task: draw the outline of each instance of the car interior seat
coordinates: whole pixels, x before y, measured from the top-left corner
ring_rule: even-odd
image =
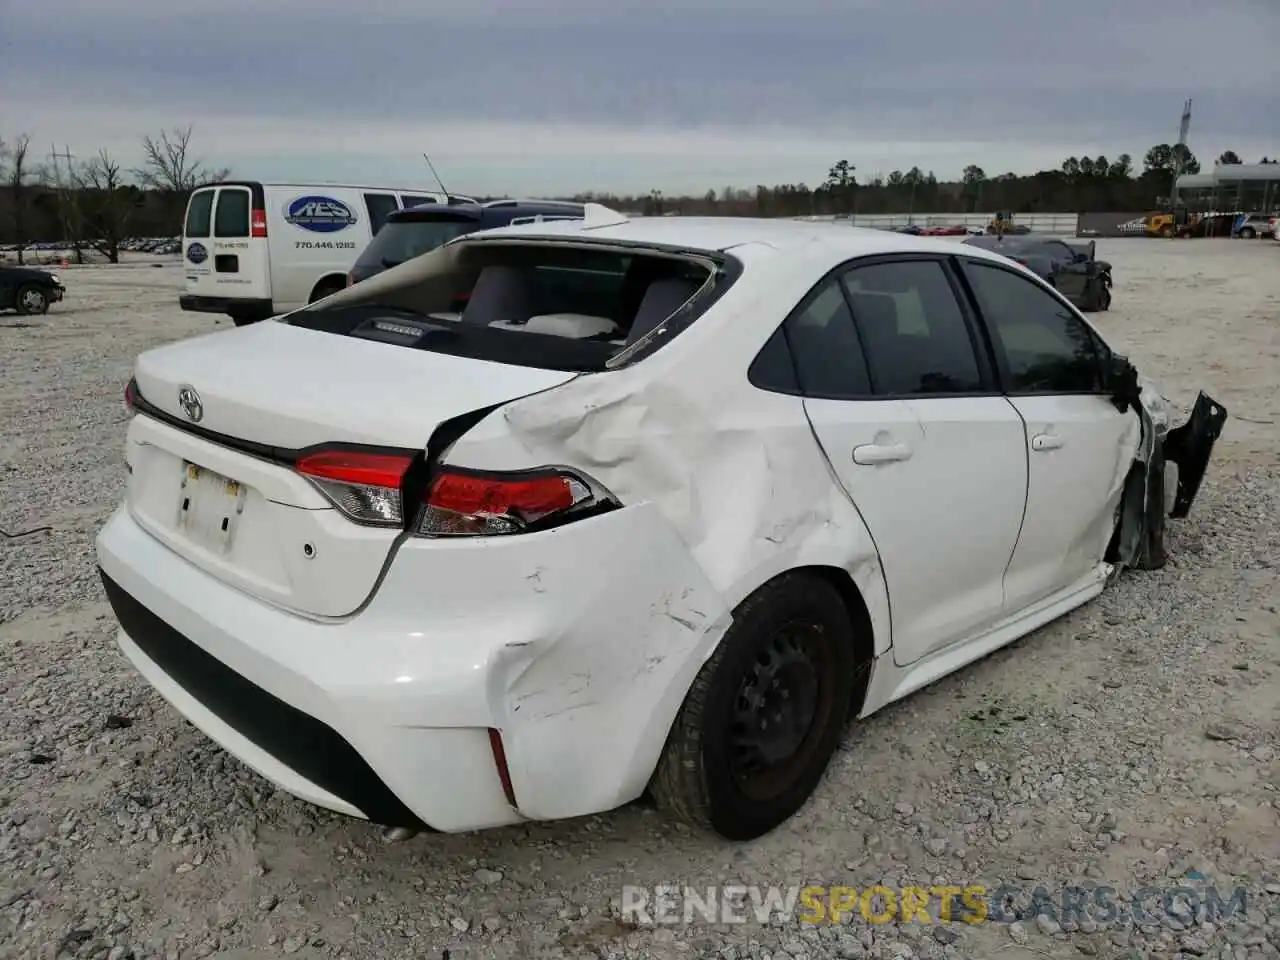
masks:
[[[532,299],[530,279],[526,270],[506,265],[490,265],[483,268],[476,281],[461,317],[462,324],[481,325],[518,320],[526,320],[532,312]]]
[[[637,310],[626,340],[628,346],[658,327],[687,301],[695,295],[702,285],[698,281],[684,278],[668,278],[654,281],[648,286]]]

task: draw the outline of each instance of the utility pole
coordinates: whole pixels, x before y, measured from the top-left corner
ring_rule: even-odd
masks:
[[[1179,200],[1177,181],[1182,172],[1184,155],[1186,151],[1186,143],[1189,132],[1192,100],[1188,98],[1184,104],[1184,108],[1181,118],[1178,142],[1174,149],[1174,165],[1173,184],[1171,190],[1171,206],[1176,208]]]
[[[72,194],[75,188],[73,163],[75,158],[69,151],[69,146],[64,144],[63,152],[59,153],[54,144],[50,154],[53,166],[55,186],[59,199],[59,212],[61,223],[63,242],[70,241],[76,254],[78,264],[83,261],[78,237],[73,237],[70,213],[70,206],[75,200]],[[61,161],[65,161],[67,180],[63,183]]]

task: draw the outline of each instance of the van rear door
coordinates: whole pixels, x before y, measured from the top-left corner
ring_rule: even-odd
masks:
[[[252,305],[241,301],[257,301],[252,306],[256,309],[271,301],[271,288],[264,198],[261,186],[254,184],[226,184],[199,189],[192,194],[184,226],[183,249],[187,295],[208,299],[211,305],[226,300],[228,310]]]

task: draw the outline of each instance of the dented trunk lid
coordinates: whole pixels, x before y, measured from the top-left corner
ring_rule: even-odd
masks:
[[[284,608],[321,617],[341,617],[359,609],[373,588],[401,530],[362,526],[347,519],[306,479],[290,468],[299,450],[335,443],[421,451],[440,422],[557,386],[574,378],[574,373],[508,365],[340,337],[269,321],[171,344],[140,355],[134,371],[140,410],[127,431],[128,509],[143,528],[183,558],[223,582]]]

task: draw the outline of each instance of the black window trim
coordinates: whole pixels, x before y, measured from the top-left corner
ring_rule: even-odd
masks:
[[[1005,396],[995,363],[993,345],[963,283],[951,254],[935,253],[899,252],[858,256],[842,262],[823,275],[780,323],[798,389],[793,391],[773,386],[761,386],[751,375],[756,359],[748,366],[748,381],[758,389],[774,393],[802,396],[807,399],[847,402],[912,401]],[[865,339],[842,278],[860,267],[915,261],[936,262],[942,267],[963,320],[975,358],[981,385],[979,390],[918,393],[877,393],[873,366],[865,348]],[[873,393],[866,395],[848,394],[833,396],[805,391],[786,330],[788,324],[806,310],[831,281],[840,291],[852,318]],[[771,331],[756,357],[768,346],[774,335]]]
[[[1035,279],[1030,279],[1017,269],[995,261],[972,256],[952,255],[956,262],[956,273],[962,284],[968,303],[984,332],[1002,395],[1011,398],[1021,398],[1063,396],[1110,396],[1111,392],[1107,386],[1107,372],[1113,351],[1074,306],[1056,289]],[[1007,273],[1035,286],[1055,300],[1083,325],[1093,349],[1095,362],[1098,366],[1102,386],[1097,389],[1072,391],[1018,390],[1008,389],[1012,378],[1003,348],[998,345],[989,323],[982,313],[977,295],[966,269],[970,264],[990,268]]]

